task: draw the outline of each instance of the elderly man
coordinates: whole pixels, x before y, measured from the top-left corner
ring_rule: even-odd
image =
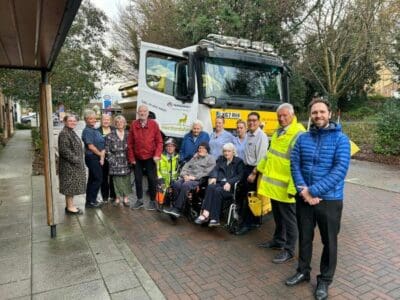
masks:
[[[137,201],[130,207],[133,209],[138,209],[144,206],[143,197],[143,189],[142,182],[144,169],[145,170],[148,178],[149,186],[150,200],[144,209],[151,210],[155,210],[155,201],[157,177],[156,170],[156,164],[160,159],[163,148],[163,143],[161,133],[158,124],[153,120],[148,118],[149,116],[149,111],[147,105],[141,105],[138,107],[137,120],[132,121],[128,137],[128,157],[129,161],[134,167],[135,183],[136,187]]]
[[[248,205],[247,195],[249,191],[257,191],[257,180],[258,176],[257,165],[265,155],[268,148],[268,137],[262,130],[260,127],[260,115],[256,112],[249,112],[247,119],[248,126],[247,141],[244,150],[244,156],[243,160],[245,165],[244,168],[244,173],[242,183],[242,198],[243,200],[241,210],[242,223],[240,228],[234,233],[237,235],[241,235],[245,234],[254,228],[259,227],[260,222],[252,213]]]
[[[275,249],[281,250],[272,261],[274,263],[284,263],[294,258],[295,246],[297,239],[297,232],[295,198],[296,191],[293,184],[290,167],[290,153],[298,137],[305,129],[297,120],[295,116],[293,106],[288,103],[282,103],[277,110],[277,116],[279,124],[279,128],[272,136],[270,147],[266,155],[260,162],[257,167],[262,176],[258,189],[258,194],[266,196],[270,198],[274,220],[276,225],[274,235],[272,240],[259,244],[259,247]]]
[[[189,161],[193,156],[196,152],[200,143],[205,142],[209,142],[210,138],[208,134],[203,129],[203,124],[199,119],[193,122],[191,131],[184,136],[180,149],[179,155],[181,164]]]
[[[350,143],[348,137],[343,133],[340,125],[330,121],[331,115],[330,102],[320,98],[316,98],[311,101],[309,107],[312,124],[310,131],[299,136],[291,154],[291,172],[298,193],[296,197],[296,210],[299,235],[299,259],[297,273],[286,280],[286,285],[291,286],[310,280],[312,249],[315,227],[317,223],[320,232],[323,249],[320,265],[320,273],[317,277],[317,286],[315,293],[315,299],[328,299],[328,286],[332,282],[337,262],[337,242],[343,205],[343,198],[344,180],[349,167],[350,155]]]

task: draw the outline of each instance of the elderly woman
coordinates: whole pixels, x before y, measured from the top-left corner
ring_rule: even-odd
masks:
[[[84,114],[86,125],[82,133],[82,137],[85,147],[85,162],[89,172],[88,180],[86,190],[86,201],[85,208],[97,208],[101,207],[101,204],[97,202],[97,195],[101,186],[103,174],[102,167],[104,165],[105,153],[105,141],[100,132],[95,128],[96,120],[96,113],[92,110],[86,110]]]
[[[76,195],[84,194],[85,192],[86,175],[83,157],[83,153],[82,142],[74,130],[77,123],[76,117],[72,115],[68,115],[63,118],[64,127],[59,134],[58,139],[59,167],[59,190],[61,194],[65,195],[66,204],[65,211],[66,214],[82,214],[82,211],[73,204],[73,196]]]
[[[109,200],[114,200],[115,198],[115,193],[113,185],[112,178],[109,174],[109,164],[107,159],[106,158],[102,167],[103,177],[102,175],[101,193],[103,201],[106,202]],[[100,126],[97,130],[100,132],[104,139],[114,130],[114,127],[111,126],[112,119],[111,121],[111,116],[107,114],[103,114],[102,117]]]
[[[174,202],[172,207],[163,209],[163,212],[178,217],[180,216],[185,203],[187,193],[192,189],[198,186],[201,178],[207,176],[214,167],[215,165],[215,160],[209,153],[209,146],[207,142],[202,142],[198,147],[197,154],[188,162],[184,166],[181,171],[180,178],[179,180],[174,182],[172,186],[174,193]]]
[[[209,143],[210,147],[210,153],[216,160],[221,154],[222,156],[222,148],[225,144],[229,143],[233,143],[234,139],[234,136],[229,132],[224,129],[224,117],[222,116],[217,116],[215,123],[215,131],[210,134],[210,139]]]
[[[231,199],[235,183],[240,181],[243,176],[244,163],[240,158],[236,156],[236,151],[235,147],[232,143],[228,143],[223,146],[223,156],[219,157],[214,168],[209,175],[209,180],[202,206],[202,213],[195,221],[196,224],[202,224],[209,221],[209,227],[217,226],[221,225],[219,220],[223,201]]]
[[[180,154],[179,152],[180,160],[181,164],[189,161],[193,156],[196,152],[200,143],[205,142],[209,142],[209,135],[203,131],[203,123],[199,120],[195,120],[192,125],[191,131],[184,136],[180,149]]]
[[[234,144],[236,148],[236,155],[242,159],[243,160],[244,159],[244,155],[245,147],[247,140],[247,124],[246,122],[242,120],[238,120],[237,123],[236,131],[237,135],[234,139],[233,145]]]
[[[114,122],[116,130],[107,135],[105,144],[106,156],[110,166],[110,174],[112,176],[116,197],[114,202],[114,206],[118,206],[122,198],[123,206],[129,207],[128,195],[132,193],[132,189],[130,179],[130,169],[127,156],[127,150],[128,146],[127,142],[128,132],[126,129],[126,121],[124,117],[120,115],[116,117]]]

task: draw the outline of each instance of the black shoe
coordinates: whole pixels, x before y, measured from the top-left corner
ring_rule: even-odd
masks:
[[[169,207],[171,208],[164,208],[163,211],[165,213],[173,216],[178,218],[180,217],[180,213],[179,209],[178,209],[174,207]]]
[[[145,210],[153,211],[156,210],[156,206],[155,201],[151,200],[145,205],[144,206]]]
[[[136,210],[139,209],[143,207],[143,201],[138,199],[137,201],[136,199],[136,202],[132,204],[133,203],[129,204],[132,206],[130,207],[132,210]]]
[[[305,281],[310,281],[310,276],[311,275],[307,274],[300,273],[299,272],[297,273],[291,277],[288,278],[285,282],[286,285],[289,286],[293,286]]]
[[[294,257],[293,255],[286,250],[283,250],[279,253],[278,253],[272,261],[273,263],[277,264],[281,264],[289,261],[293,259]]]
[[[85,208],[101,208],[102,206],[103,205],[97,202],[95,203],[87,203],[85,204]]]
[[[69,215],[80,215],[84,213],[78,208],[77,207],[77,211],[73,212],[75,211],[71,211],[67,209],[69,208],[65,207],[65,213]]]
[[[243,235],[249,232],[250,230],[251,232],[251,228],[247,226],[242,226],[240,229],[235,232],[235,235]]]
[[[277,250],[283,250],[283,246],[280,245],[274,241],[268,241],[266,242],[265,242],[257,244],[257,247],[264,248],[272,249]]]
[[[317,287],[315,291],[315,295],[314,295],[316,300],[323,300],[328,299],[328,288],[329,284],[323,281],[319,281],[317,285]]]

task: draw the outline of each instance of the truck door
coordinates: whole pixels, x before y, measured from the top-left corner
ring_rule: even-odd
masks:
[[[190,126],[197,116],[197,110],[198,98],[197,93],[192,97],[187,97],[188,93],[188,59],[180,50],[149,43],[142,42],[141,45],[139,69],[138,92],[138,105],[145,104],[148,106],[150,111],[154,113],[157,120],[163,133],[168,136],[181,137],[190,130]]]

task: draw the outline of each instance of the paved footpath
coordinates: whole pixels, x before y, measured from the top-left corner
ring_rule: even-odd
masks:
[[[175,224],[166,216],[141,210],[133,212],[109,207],[102,210],[127,242],[141,263],[168,299],[313,299],[313,290],[316,285],[315,277],[319,270],[319,262],[322,249],[318,232],[314,246],[313,267],[311,283],[289,288],[283,284],[284,280],[295,272],[296,260],[283,265],[274,265],[271,261],[276,252],[271,250],[258,249],[255,245],[259,242],[271,239],[274,228],[274,222],[270,217],[266,219],[263,226],[245,236],[240,237],[231,235],[221,228],[217,229],[202,228],[180,218]],[[330,299],[400,299],[400,194],[379,189],[347,183],[345,194],[345,203],[339,240],[338,265],[334,281],[329,291]]]
[[[50,239],[50,231],[47,225],[44,196],[44,176],[31,176],[32,156],[30,142],[30,131],[18,131],[4,149],[0,150],[0,299],[165,299],[161,292],[124,241],[115,231],[112,224],[109,224],[101,210],[91,210],[80,216],[65,216],[64,211],[65,203],[62,194],[56,200],[57,214],[57,238]],[[77,205],[84,208],[84,196],[76,198]]]
[[[87,211],[83,216],[63,216],[64,204],[62,198],[58,199],[58,212],[57,239],[50,239],[43,206],[43,177],[30,175],[30,157],[28,137],[25,132],[18,131],[16,135],[0,153],[0,299],[16,298],[53,299],[168,299],[312,299],[321,251],[321,243],[317,232],[314,247],[312,282],[288,289],[282,282],[295,271],[296,260],[283,265],[274,265],[271,261],[276,252],[271,250],[258,249],[255,245],[272,237],[274,226],[271,216],[267,216],[262,227],[242,237],[231,235],[221,228],[211,229],[194,225],[181,218],[176,223],[159,213],[108,206],[96,211]],[[334,281],[329,291],[330,299],[400,299],[400,193],[397,189],[400,185],[399,170],[363,162],[352,162],[345,191],[346,196],[339,242],[339,261]],[[77,200],[82,208],[83,197]]]

